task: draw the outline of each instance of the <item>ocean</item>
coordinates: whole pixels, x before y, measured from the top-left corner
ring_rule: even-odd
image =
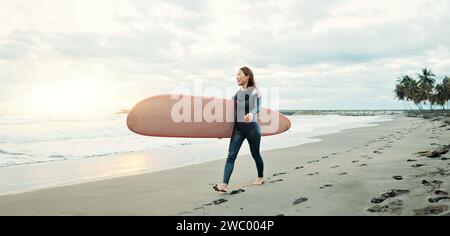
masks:
[[[46,187],[64,185],[120,176],[157,171],[226,158],[229,139],[175,138],[150,137],[138,135],[128,130],[125,114],[111,114],[113,115],[82,117],[34,117],[0,116],[0,194],[28,191]],[[294,146],[306,143],[321,141],[313,136],[338,132],[344,129],[378,125],[375,123],[393,119],[388,115],[366,116],[317,115],[290,115],[289,118],[292,124],[291,129],[279,135],[262,137],[261,150],[267,150]],[[245,141],[238,154],[250,153],[248,145]]]

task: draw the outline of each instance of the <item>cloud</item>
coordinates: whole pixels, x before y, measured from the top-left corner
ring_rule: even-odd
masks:
[[[428,66],[441,75],[449,74],[450,18],[445,9],[450,9],[450,2],[444,0],[382,1],[339,0],[319,1],[300,0],[228,1],[184,1],[180,0],[158,1],[130,0],[105,1],[11,1],[3,2],[0,11],[0,82],[2,86],[0,93],[7,89],[19,89],[18,84],[27,84],[37,86],[41,83],[52,83],[66,77],[89,77],[104,84],[111,84],[113,92],[122,89],[133,91],[133,95],[128,94],[131,99],[151,93],[162,93],[179,84],[190,85],[195,79],[202,79],[221,88],[233,86],[236,72],[240,66],[247,65],[254,69],[259,84],[266,86],[281,86],[283,107],[313,109],[340,107],[402,107],[390,98],[395,78],[403,73],[416,73],[421,67]],[[121,92],[116,99],[127,99],[127,93]],[[8,96],[0,95],[3,101],[9,101]]]

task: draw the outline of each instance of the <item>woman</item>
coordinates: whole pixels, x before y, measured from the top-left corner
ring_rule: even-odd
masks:
[[[222,192],[228,192],[228,184],[234,167],[234,163],[244,139],[247,139],[252,156],[255,161],[257,169],[257,177],[253,184],[258,185],[263,184],[263,170],[264,166],[262,158],[260,154],[260,147],[261,133],[259,124],[257,122],[257,115],[260,111],[261,97],[260,93],[256,86],[253,73],[248,67],[241,67],[237,74],[237,83],[241,87],[232,98],[235,104],[234,109],[235,118],[234,119],[234,126],[229,146],[227,159],[225,164],[223,182],[220,184],[216,184],[213,186],[214,190]]]

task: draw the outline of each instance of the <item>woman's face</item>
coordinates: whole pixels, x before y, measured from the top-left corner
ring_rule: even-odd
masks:
[[[241,86],[245,85],[248,81],[249,77],[247,75],[246,76],[242,70],[239,70],[237,74],[237,75],[236,79],[239,86]]]

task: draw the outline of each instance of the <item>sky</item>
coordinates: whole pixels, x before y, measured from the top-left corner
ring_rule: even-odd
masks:
[[[0,114],[101,113],[110,113],[123,108],[129,108],[146,97],[171,92],[178,87],[188,88],[196,96],[195,86],[216,88],[216,96],[229,98],[238,87],[235,81],[237,70],[244,65],[253,69],[257,85],[270,91],[278,91],[279,109],[403,109],[403,104],[395,99],[393,91],[397,77],[407,74],[415,75],[424,67],[431,68],[439,81],[450,72],[450,13],[450,0],[336,0],[318,1],[300,0],[192,1],[170,0],[165,1],[131,0],[3,0],[0,9]]]

